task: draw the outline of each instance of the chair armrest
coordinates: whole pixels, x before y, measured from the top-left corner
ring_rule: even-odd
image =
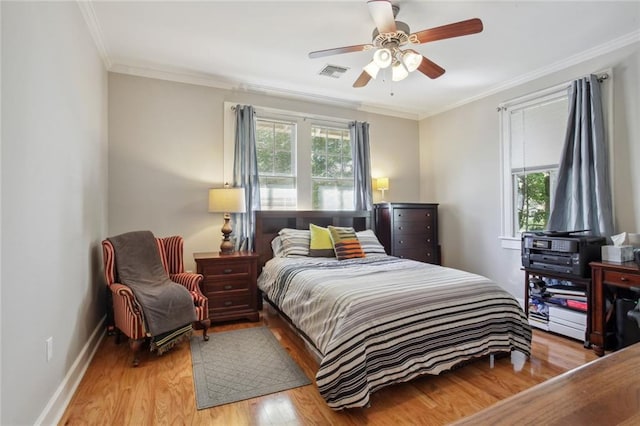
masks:
[[[183,272],[185,273],[170,274],[170,279],[175,282],[182,285],[187,288],[191,292],[193,292],[201,296],[204,296],[201,291],[200,285],[203,279],[204,278],[202,274],[191,273]]]
[[[126,307],[134,314],[141,315],[142,310],[137,301],[131,289],[127,286],[123,284],[119,283],[114,283],[109,286],[114,298],[122,299]]]

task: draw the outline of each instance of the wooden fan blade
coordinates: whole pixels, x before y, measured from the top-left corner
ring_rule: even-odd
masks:
[[[308,56],[311,58],[315,58],[333,55],[346,53],[357,52],[372,49],[374,46],[371,44],[363,44],[361,45],[355,45],[329,49],[310,52]]]
[[[357,88],[366,86],[371,79],[371,76],[365,71],[363,71],[353,85],[354,88]]]
[[[390,0],[370,0],[367,2],[370,14],[380,34],[381,33],[396,32],[396,24],[392,6]]]
[[[481,20],[476,18],[429,29],[417,32],[410,36],[410,40],[417,39],[419,43],[423,43],[461,36],[473,34],[481,32],[483,29],[483,24]]]
[[[441,75],[445,73],[445,70],[435,63],[423,56],[422,61],[418,68],[418,70],[427,76],[433,79],[440,77]]]

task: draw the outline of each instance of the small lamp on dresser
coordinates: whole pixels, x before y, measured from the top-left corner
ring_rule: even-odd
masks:
[[[381,177],[376,179],[376,189],[381,191],[382,195],[381,196],[381,202],[384,202],[384,192],[389,189],[389,178],[387,177]]]
[[[221,231],[223,235],[223,240],[220,246],[220,254],[230,254],[234,252],[234,243],[229,239],[232,232],[230,213],[243,213],[246,211],[245,202],[245,197],[244,188],[230,188],[227,182],[224,188],[209,189],[209,206],[208,211],[214,213],[223,213],[224,222]]]

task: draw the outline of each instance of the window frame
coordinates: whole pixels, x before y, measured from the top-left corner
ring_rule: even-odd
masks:
[[[521,250],[521,235],[516,231],[515,220],[517,213],[515,204],[513,183],[514,169],[511,164],[512,143],[511,136],[512,132],[510,116],[513,111],[544,104],[557,100],[568,97],[568,85],[566,83],[549,88],[500,104],[498,108],[499,115],[501,155],[500,159],[502,168],[501,187],[501,215],[502,229],[500,238],[503,248]],[[540,171],[532,166],[531,171]]]
[[[311,127],[316,126],[348,129],[348,124],[356,119],[347,119],[316,114],[292,111],[254,105],[254,109],[256,113],[256,118],[296,122],[297,126],[296,145],[294,149],[296,153],[296,178],[297,199],[296,206],[293,210],[312,210],[311,153]],[[223,155],[223,182],[232,182],[235,146],[235,107],[238,103],[225,101],[224,106]]]

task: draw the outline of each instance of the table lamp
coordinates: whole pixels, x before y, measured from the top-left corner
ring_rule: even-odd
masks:
[[[376,179],[376,188],[382,192],[381,201],[384,202],[384,192],[389,189],[389,178],[387,177],[381,177]]]
[[[224,188],[219,188],[209,189],[209,206],[208,211],[214,213],[224,213],[224,222],[221,231],[223,235],[223,240],[220,246],[220,254],[230,254],[234,252],[234,245],[229,238],[232,231],[230,220],[230,213],[243,213],[246,211],[245,202],[245,195],[244,188],[232,188],[226,183]]]

